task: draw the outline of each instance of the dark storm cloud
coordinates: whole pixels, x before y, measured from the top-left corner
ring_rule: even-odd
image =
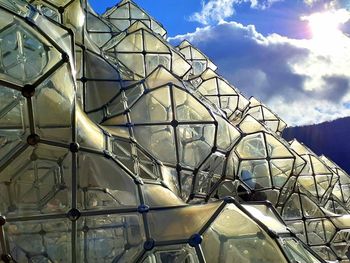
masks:
[[[331,101],[339,101],[350,92],[350,82],[349,77],[345,76],[326,76],[324,77],[323,78],[326,83],[325,88],[325,89],[320,92],[322,98],[326,98]]]

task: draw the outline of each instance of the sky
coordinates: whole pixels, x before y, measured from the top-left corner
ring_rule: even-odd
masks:
[[[312,124],[331,120],[350,115],[350,0],[161,0],[133,0],[142,8],[164,25],[168,32],[168,39],[174,46],[186,39],[206,54],[218,67],[218,71],[247,97],[254,96],[268,106],[291,126]],[[99,14],[116,4],[118,0],[89,0],[92,6]]]

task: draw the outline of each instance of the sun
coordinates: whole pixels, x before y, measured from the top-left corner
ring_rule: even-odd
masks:
[[[317,13],[310,15],[307,19],[309,23],[309,26],[312,32],[313,36],[313,38],[316,38],[331,37],[339,33],[339,28],[338,28],[341,22],[340,17],[335,14],[336,13],[330,12],[326,12],[324,13]]]
[[[308,16],[301,17],[301,19],[307,21],[312,34],[312,39],[317,46],[321,49],[325,50],[335,48],[340,41],[344,36],[339,27],[350,19],[350,14],[348,10],[342,9],[333,10],[322,12],[314,13]]]

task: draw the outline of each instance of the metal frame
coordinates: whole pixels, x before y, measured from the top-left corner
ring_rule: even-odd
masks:
[[[18,143],[0,162],[0,178],[7,177],[5,194],[1,193],[0,198],[8,199],[8,209],[0,210],[0,243],[3,262],[10,262],[16,259],[15,249],[25,253],[28,260],[34,257],[44,257],[53,260],[48,250],[48,244],[44,244],[50,231],[46,226],[52,222],[60,222],[66,225],[66,230],[54,229],[57,233],[70,235],[66,256],[71,253],[70,262],[81,262],[80,254],[87,262],[91,243],[95,238],[89,238],[89,231],[120,231],[120,242],[131,249],[136,247],[137,252],[131,260],[141,262],[156,248],[177,245],[190,247],[198,257],[199,262],[206,262],[202,244],[204,235],[227,206],[234,206],[273,240],[288,262],[290,262],[279,240],[288,237],[296,238],[320,263],[325,261],[308,248],[316,246],[310,240],[308,235],[315,232],[306,234],[306,245],[296,237],[292,231],[287,235],[274,232],[249,213],[242,205],[242,196],[237,194],[237,199],[220,197],[219,191],[222,183],[230,181],[245,188],[250,199],[257,192],[277,191],[278,197],[274,202],[266,204],[280,221],[291,225],[296,220],[280,217],[274,206],[283,214],[292,196],[298,195],[302,214],[303,228],[309,221],[321,220],[325,231],[324,221],[334,224],[334,233],[323,245],[331,249],[337,234],[342,230],[350,232],[350,226],[337,226],[336,220],[343,215],[330,215],[319,208],[330,202],[347,213],[349,204],[341,191],[342,201],[331,194],[335,184],[340,184],[340,176],[349,177],[342,174],[339,167],[317,157],[314,153],[302,154],[279,137],[284,122],[262,104],[250,106],[238,114],[232,124],[224,113],[220,103],[216,106],[198,91],[201,76],[187,78],[192,69],[190,65],[182,76],[174,76],[173,65],[168,70],[163,65],[155,69],[147,76],[138,76],[139,80],[135,81],[133,72],[96,43],[91,42],[91,34],[111,33],[111,42],[118,33],[124,37],[134,32],[121,32],[109,23],[114,19],[107,17],[121,6],[135,4],[128,0],[99,17],[90,9],[85,0],[79,3],[79,7],[85,14],[85,23],[81,26],[82,42],[78,43],[72,30],[58,23],[64,20],[70,6],[78,0],[67,1],[64,5],[58,6],[48,0],[29,1],[56,9],[60,15],[59,22],[45,17],[32,6],[30,14],[18,14],[0,5],[0,12],[6,12],[15,17],[18,23],[30,26],[35,34],[45,39],[62,56],[61,60],[34,81],[20,85],[5,79],[0,79],[1,89],[15,89],[23,94],[7,106],[1,117],[20,102],[25,101],[25,126],[28,131],[21,138],[27,135],[27,141]],[[70,83],[68,89],[75,94],[70,106],[70,124],[38,125],[35,97],[39,94],[39,85],[52,78],[59,69],[65,68]],[[173,240],[154,240],[149,213],[179,211],[178,216],[185,209],[195,209],[200,202],[203,207],[212,205],[214,200],[219,200],[215,211],[196,233]],[[298,182],[301,171],[309,160],[311,155],[325,165],[335,179],[333,183],[322,196],[317,196],[315,205],[322,211],[322,217],[307,216],[300,196],[314,203],[311,192]],[[178,128],[187,124],[192,130],[199,125],[203,131],[207,124],[213,126],[212,141],[208,143],[208,152],[195,166],[181,164],[180,137]],[[173,133],[175,163],[168,163],[154,157],[154,152],[136,139],[134,129],[148,126],[169,126]],[[146,120],[135,122],[132,117],[134,107],[145,97],[163,88],[169,91],[172,118],[168,121],[150,122]],[[81,118],[86,117],[80,108],[86,106],[87,84],[100,84],[104,81],[115,84],[118,91],[104,104],[87,112],[95,122],[82,123]],[[237,174],[244,161],[263,161],[267,163],[270,184],[258,189],[254,189]],[[187,107],[194,109],[200,105],[209,115],[211,120],[195,119],[181,120],[177,115],[175,89],[197,102]],[[96,178],[103,180],[114,175],[116,180],[124,180],[132,190],[113,188],[98,182],[94,185],[81,185],[83,167],[82,163],[94,171]],[[237,150],[247,137],[260,134],[266,156],[262,157],[242,158]],[[70,38],[68,51],[59,45],[33,18],[34,14],[46,21],[48,26],[58,27]],[[274,186],[271,161],[285,159],[292,160],[290,171],[282,186]],[[27,235],[40,236],[43,252],[31,254],[15,241],[17,237]],[[248,112],[255,107],[267,109],[279,122],[278,130],[269,130],[268,118],[254,119]],[[110,69],[108,73],[90,77],[87,72],[87,56],[91,56]],[[40,129],[71,128],[69,138],[55,139],[38,136]],[[155,205],[148,202],[144,185],[158,186],[174,200],[162,200],[162,193],[156,193],[154,197],[160,199],[159,204]],[[291,157],[270,157],[267,141],[270,135]],[[69,193],[66,209],[44,209],[49,202],[65,191]],[[128,244],[126,229],[136,224],[129,217],[138,217],[137,230],[142,239],[137,245]],[[148,32],[169,49],[170,57],[174,52],[185,61],[184,57],[162,38],[147,27],[138,29],[143,35]],[[168,73],[169,80],[161,84],[148,87],[148,79],[161,70]],[[34,175],[30,186],[22,192],[14,187],[24,172]],[[92,15],[112,30],[93,31],[87,23],[87,15]],[[113,200],[113,208],[107,204],[89,206],[88,201],[90,193],[99,193],[105,197],[99,201]],[[90,226],[88,220],[120,216],[113,224]],[[28,192],[35,193],[36,206],[25,206],[16,195],[23,197]],[[230,136],[228,129],[237,133],[236,137],[228,140],[227,147],[219,147],[219,136]],[[37,225],[37,230],[19,231],[20,236],[9,231],[14,226],[24,227],[31,224]],[[125,205],[117,199],[121,191],[129,192],[135,198]],[[120,97],[124,98],[122,111],[114,114],[109,114],[109,107],[119,103]],[[128,93],[140,87],[144,91],[131,103],[127,102]],[[81,54],[81,75],[73,79],[77,56]],[[176,183],[166,178],[165,168],[174,171],[179,189],[175,191]],[[52,188],[47,191],[41,191],[41,183],[48,178],[53,179]],[[113,262],[117,262],[123,257],[128,257],[125,249],[114,255]],[[104,160],[97,164],[80,161],[82,156],[91,156],[92,160]],[[244,129],[245,122],[254,123],[257,128],[249,132]],[[104,162],[114,168],[105,173],[95,169],[104,167]],[[36,155],[42,148],[57,155]],[[120,116],[125,117],[125,122],[107,123]],[[234,164],[232,176],[228,171],[230,157]],[[232,86],[232,92],[229,96],[243,96]],[[1,129],[23,129],[16,126],[1,126]],[[93,140],[102,140],[102,146],[94,146]],[[220,76],[215,73],[216,85],[220,79],[230,85]],[[83,95],[78,97],[80,90],[77,83],[81,84]],[[313,173],[315,186],[318,182],[316,178],[319,174]],[[65,97],[65,91],[58,91],[60,96]],[[95,133],[89,133],[83,129],[93,129]],[[192,135],[187,142],[197,139]],[[142,19],[136,19],[135,23],[142,23]],[[203,132],[199,140],[205,141]],[[8,171],[15,164],[17,169]],[[154,21],[149,15],[146,21]],[[205,60],[209,66],[208,58],[203,54]],[[101,114],[101,118],[97,120],[96,114]],[[49,174],[57,171],[56,177]],[[112,191],[120,191],[114,196]],[[143,49],[140,54],[147,55]],[[31,205],[34,200],[27,200]],[[215,96],[222,97],[219,92]],[[40,173],[41,167],[45,173]],[[263,204],[254,202],[250,204]]]

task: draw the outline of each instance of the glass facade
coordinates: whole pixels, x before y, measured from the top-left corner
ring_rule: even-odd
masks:
[[[303,263],[332,261],[349,262],[350,228],[349,210],[350,200],[350,176],[325,156],[318,156],[298,141],[287,142],[280,137],[287,123],[255,98],[247,99],[232,85],[216,72],[217,67],[207,56],[186,40],[174,48],[166,39],[166,31],[161,24],[130,0],[124,0],[101,15],[96,14],[85,0],[0,0],[0,262],[136,262],[155,263],[240,262],[244,263],[263,262],[298,262]]]

